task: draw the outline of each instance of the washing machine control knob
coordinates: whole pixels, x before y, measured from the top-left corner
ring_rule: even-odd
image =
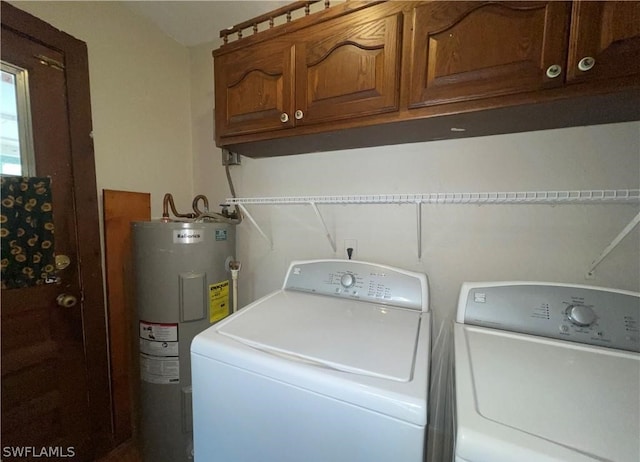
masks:
[[[354,275],[350,273],[345,273],[341,278],[341,285],[346,288],[350,288],[351,287],[355,284],[356,280]]]
[[[574,324],[578,326],[585,327],[591,325],[596,319],[596,315],[592,308],[588,306],[580,305],[570,305],[566,308],[565,313],[570,321]]]

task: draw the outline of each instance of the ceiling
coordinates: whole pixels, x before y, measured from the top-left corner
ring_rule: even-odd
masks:
[[[148,19],[168,35],[181,44],[188,47],[219,40],[219,31],[292,2],[287,1],[223,0],[185,1],[160,1],[148,0],[146,1],[123,1],[124,6],[139,15]]]

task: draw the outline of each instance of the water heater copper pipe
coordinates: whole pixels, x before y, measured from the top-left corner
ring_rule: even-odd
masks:
[[[163,222],[168,222],[172,221],[169,215],[168,210],[170,206],[172,212],[175,217],[194,219],[197,216],[193,213],[181,214],[177,212],[172,195],[170,193],[166,193],[163,199],[163,212],[161,220]]]

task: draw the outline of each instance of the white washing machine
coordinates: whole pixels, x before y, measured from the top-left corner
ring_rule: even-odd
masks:
[[[461,291],[454,333],[455,353],[456,442],[455,457],[456,462],[572,462],[638,462],[640,458],[640,355],[639,344],[640,294],[588,286],[511,282],[507,283],[465,283]]]
[[[196,336],[191,347],[193,395],[194,446],[196,462],[423,462],[427,409],[431,320],[428,308],[428,289],[426,275],[370,263],[340,260],[318,260],[291,263],[282,289],[264,297]]]

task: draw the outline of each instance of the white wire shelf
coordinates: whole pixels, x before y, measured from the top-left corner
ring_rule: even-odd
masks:
[[[429,204],[548,204],[640,204],[640,189],[608,189],[603,190],[541,191],[499,192],[479,192],[400,194],[363,195],[319,196],[228,198],[226,204],[237,205],[263,238],[273,247],[273,242],[260,227],[245,206],[250,205],[311,205],[323,228],[334,253],[338,250],[335,241],[316,205],[377,204],[413,204],[416,208],[417,255],[421,260],[422,252],[422,205]],[[588,278],[592,276],[596,268],[607,255],[640,223],[640,213],[638,213],[593,262],[587,273]]]
[[[226,203],[230,205],[287,205],[320,204],[524,204],[607,203],[623,203],[640,204],[640,189],[617,189],[615,190],[585,190],[563,191],[531,191],[509,192],[470,192],[403,194],[359,195],[324,196],[263,197],[243,198],[227,198]]]

